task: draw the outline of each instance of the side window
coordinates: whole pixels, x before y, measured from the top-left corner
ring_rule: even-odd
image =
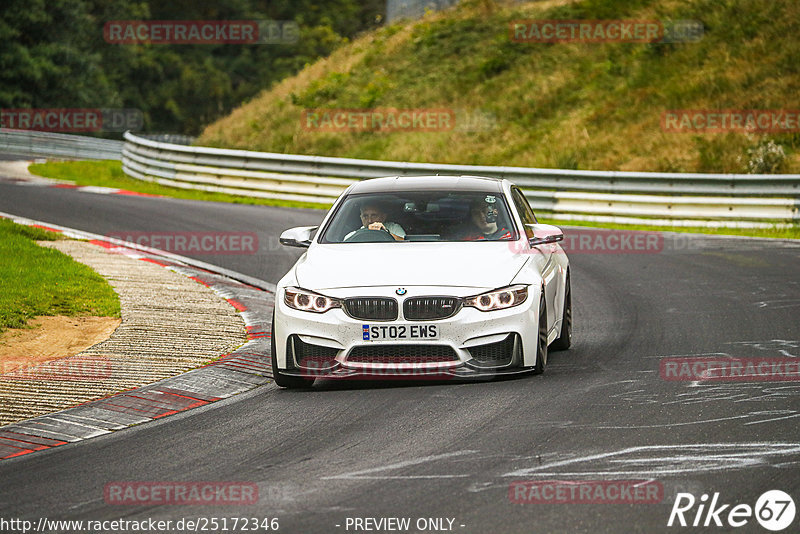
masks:
[[[512,190],[512,197],[517,210],[518,211],[524,225],[537,223],[536,217],[527,200],[519,189],[515,187]],[[526,226],[525,227],[525,232],[528,239],[534,237],[533,230]]]

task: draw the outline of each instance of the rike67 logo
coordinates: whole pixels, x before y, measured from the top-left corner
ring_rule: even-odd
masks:
[[[715,492],[709,503],[709,494],[703,494],[698,501],[692,493],[678,493],[673,506],[666,526],[719,527],[741,527],[747,525],[753,517],[764,528],[771,531],[781,531],[792,525],[796,514],[795,504],[791,496],[780,490],[771,490],[762,494],[757,500],[753,508],[748,504],[722,504],[719,499],[720,494]]]

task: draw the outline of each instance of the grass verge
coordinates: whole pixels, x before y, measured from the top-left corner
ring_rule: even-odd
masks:
[[[259,199],[225,194],[179,189],[142,181],[129,177],[122,172],[121,163],[117,161],[80,161],[78,162],[50,162],[42,164],[34,164],[29,167],[30,172],[44,177],[71,181],[79,185],[87,185],[111,187],[144,193],[184,199],[307,208],[328,209],[327,205],[276,200]],[[577,226],[629,230],[665,231],[758,237],[800,239],[800,225],[795,225],[789,228],[746,229],[740,228],[676,227],[664,227],[652,225],[631,225],[576,221],[565,221],[543,214],[540,218],[541,222],[562,226]]]
[[[210,192],[177,188],[140,180],[130,177],[123,172],[120,161],[110,160],[101,161],[85,161],[51,162],[29,165],[29,172],[42,177],[69,181],[82,186],[98,186],[122,189],[139,193],[191,200],[211,201],[244,204],[265,205],[300,208],[326,209],[328,206],[313,203],[248,197],[215,192]]]
[[[25,327],[29,319],[40,315],[93,316],[120,317],[120,305],[118,297],[106,280],[86,265],[77,262],[59,251],[38,246],[34,240],[52,240],[60,238],[55,234],[38,228],[16,224],[6,219],[0,219],[0,256],[2,263],[0,276],[0,330]]]

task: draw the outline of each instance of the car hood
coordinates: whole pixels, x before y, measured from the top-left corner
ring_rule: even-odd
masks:
[[[357,243],[326,245],[314,244],[298,261],[295,267],[295,277],[300,287],[312,290],[317,290],[371,286],[457,286],[492,289],[510,284],[528,258],[528,255],[514,253],[514,242],[471,242],[467,243]]]

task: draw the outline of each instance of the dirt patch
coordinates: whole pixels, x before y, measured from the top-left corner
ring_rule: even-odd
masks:
[[[75,355],[98,343],[107,339],[121,323],[121,319],[109,317],[89,317],[39,316],[28,323],[35,328],[23,329],[9,329],[0,335],[0,375],[14,370],[45,362]]]

